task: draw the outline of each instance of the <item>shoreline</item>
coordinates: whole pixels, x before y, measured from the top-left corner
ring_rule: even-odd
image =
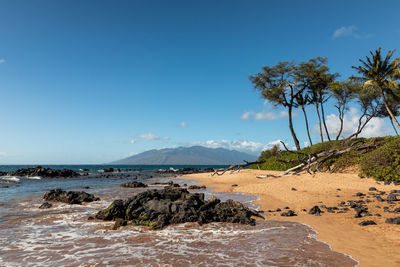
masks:
[[[257,179],[255,175],[275,174],[280,173],[275,171],[251,170],[247,169],[231,174],[227,173],[221,176],[211,176],[210,173],[193,174],[181,176],[186,179],[193,179],[208,187],[214,187],[213,192],[239,192],[259,197],[253,202],[262,210],[266,211],[264,215],[266,220],[292,221],[304,224],[311,227],[316,233],[317,240],[328,244],[333,250],[347,255],[359,262],[361,266],[400,266],[400,256],[397,252],[400,248],[400,226],[384,223],[387,218],[398,217],[397,214],[384,212],[382,207],[387,206],[392,210],[400,205],[396,204],[389,204],[385,202],[377,202],[374,197],[368,195],[370,186],[387,193],[381,197],[385,198],[391,190],[400,188],[394,185],[385,185],[372,179],[360,179],[356,173],[344,173],[330,174],[320,173],[315,175],[303,174],[278,178]],[[318,216],[308,214],[309,209],[316,205],[320,206],[337,207],[341,201],[355,200],[368,199],[367,208],[373,216],[354,218],[355,211],[351,209],[343,213],[330,213],[321,208],[325,212]],[[280,212],[266,212],[279,208],[283,211],[287,206],[299,216],[287,217],[280,216]],[[361,226],[357,223],[366,220],[374,220],[378,225]],[[355,196],[359,191],[367,195],[360,198]],[[376,216],[378,212],[380,217]]]

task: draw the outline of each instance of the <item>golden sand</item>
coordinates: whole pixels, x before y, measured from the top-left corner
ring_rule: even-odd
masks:
[[[265,212],[265,219],[270,220],[283,220],[303,223],[311,226],[318,232],[317,239],[329,243],[335,251],[348,254],[360,262],[360,266],[400,266],[400,225],[385,224],[385,219],[400,216],[396,214],[382,211],[384,206],[388,206],[392,210],[400,205],[400,204],[390,206],[387,202],[377,202],[373,196],[369,198],[372,202],[367,204],[369,212],[374,215],[378,213],[382,215],[381,217],[374,216],[359,218],[354,218],[355,211],[351,209],[345,213],[323,213],[322,216],[309,215],[308,210],[315,205],[337,206],[341,201],[354,200],[360,200],[353,194],[360,192],[368,195],[369,187],[374,187],[381,191],[386,191],[385,199],[391,189],[400,189],[400,186],[386,185],[367,178],[362,179],[353,173],[346,173],[330,174],[322,173],[311,175],[306,173],[292,176],[286,176],[279,178],[268,178],[262,179],[256,178],[257,175],[276,174],[280,172],[256,170],[243,170],[238,173],[227,173],[221,176],[212,176],[208,173],[185,175],[183,178],[194,179],[209,187],[214,187],[214,192],[239,192],[256,195],[261,199],[254,203],[260,206],[260,210],[274,210],[278,208],[282,209],[287,206],[296,212],[298,216],[292,217],[282,217],[279,212]],[[364,220],[374,220],[378,225],[360,226],[358,223]],[[233,183],[239,186],[232,187]]]

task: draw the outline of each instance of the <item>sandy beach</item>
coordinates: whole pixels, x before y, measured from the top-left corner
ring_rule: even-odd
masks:
[[[400,206],[400,203],[390,204],[386,202],[378,202],[374,196],[370,196],[369,188],[374,187],[379,191],[385,191],[386,195],[382,195],[383,200],[394,189],[400,189],[400,186],[387,185],[368,178],[360,179],[356,173],[344,173],[330,174],[322,173],[311,175],[306,173],[293,176],[287,176],[279,178],[273,178],[257,179],[256,175],[275,174],[280,172],[257,170],[243,170],[238,173],[227,173],[221,176],[213,176],[209,173],[185,175],[183,178],[194,179],[209,187],[214,187],[214,192],[239,192],[256,195],[261,199],[254,203],[259,205],[261,210],[265,211],[265,220],[280,220],[297,222],[306,224],[312,227],[318,232],[317,236],[319,240],[329,243],[335,251],[350,255],[360,262],[360,266],[400,266],[400,226],[385,223],[385,219],[400,216],[396,214],[382,211],[385,206],[392,210]],[[341,201],[369,199],[371,202],[367,203],[368,210],[373,216],[354,218],[355,212],[351,207],[346,213],[330,213],[321,208],[325,212],[318,216],[308,214],[309,209],[316,205],[325,205],[329,207],[337,207]],[[280,216],[281,212],[267,212],[281,208],[283,213],[285,207],[289,207],[299,216],[287,217]],[[359,223],[365,220],[373,220],[378,225],[360,226]],[[360,198],[354,195],[359,192],[367,195]],[[375,215],[380,213],[380,217]]]

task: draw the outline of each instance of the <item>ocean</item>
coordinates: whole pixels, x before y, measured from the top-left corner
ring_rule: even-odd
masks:
[[[0,177],[0,266],[357,266],[357,262],[349,256],[333,251],[329,245],[317,240],[315,230],[305,225],[292,222],[258,220],[256,226],[222,223],[213,223],[200,226],[196,222],[170,226],[162,230],[155,231],[138,226],[127,226],[119,230],[111,230],[114,223],[87,219],[116,199],[124,199],[150,188],[163,188],[153,183],[172,181],[181,184],[193,184],[197,182],[172,176],[168,177],[155,174],[158,169],[189,167],[214,167],[219,168],[225,166],[186,166],[68,165],[44,165],[43,167],[72,169],[90,174],[77,178],[44,178]],[[51,208],[43,210],[38,208],[43,202],[43,195],[47,190],[56,188],[83,191],[99,196],[101,200],[81,205],[73,205],[57,203]],[[201,191],[208,197],[215,196],[223,200],[231,199],[239,201],[252,208],[259,208],[252,203],[258,197],[237,193],[212,193],[210,188]],[[124,188],[119,185],[131,181],[133,176],[137,176],[139,181],[149,184],[149,188]],[[0,171],[11,171],[32,166],[13,165],[9,166],[0,166]],[[104,173],[103,170],[111,167],[120,172]]]

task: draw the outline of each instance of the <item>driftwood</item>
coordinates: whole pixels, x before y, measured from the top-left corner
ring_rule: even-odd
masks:
[[[231,165],[230,167],[226,168],[219,169],[215,170],[215,172],[210,175],[212,176],[217,175],[219,176],[224,174],[225,172],[230,171],[230,173],[232,173],[236,171],[239,172],[244,168],[252,165],[255,164],[259,165],[260,164],[264,163],[266,161],[259,161],[249,162],[244,160],[245,163],[243,164]]]
[[[317,154],[306,154],[302,153],[306,156],[305,157],[295,161],[300,161],[301,163],[277,175],[268,174],[264,176],[255,176],[258,178],[266,178],[271,177],[276,178],[288,175],[293,175],[303,171],[306,171],[311,174],[314,174],[319,171],[319,169],[323,163],[330,159],[337,157],[346,153],[352,150],[365,151],[376,148],[380,144],[375,142],[371,143],[363,144],[359,144],[360,141],[356,141],[352,143],[346,148],[341,150],[337,149],[326,151],[321,152]],[[292,151],[288,150],[284,144],[285,149],[290,152],[297,154],[299,154],[299,152]]]

